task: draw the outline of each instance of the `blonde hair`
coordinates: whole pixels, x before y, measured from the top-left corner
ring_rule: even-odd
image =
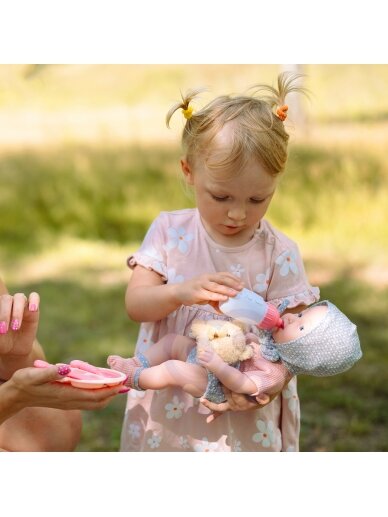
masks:
[[[306,94],[306,90],[294,84],[302,75],[284,72],[278,75],[277,88],[263,84],[259,84],[252,87],[252,95],[230,96],[219,96],[201,109],[194,112],[186,122],[182,136],[182,145],[189,163],[193,163],[196,156],[203,154],[207,167],[215,172],[219,170],[230,170],[233,175],[241,169],[249,158],[256,158],[270,175],[275,176],[284,170],[288,155],[287,149],[289,136],[285,129],[284,124],[274,112],[274,108],[285,104],[286,96],[292,92],[298,92]],[[211,152],[211,142],[226,123],[231,123],[233,135],[229,152],[215,159]],[[173,114],[179,109],[187,110],[192,100],[203,90],[199,89],[190,90],[182,97],[182,101],[171,107],[166,116],[167,128]]]

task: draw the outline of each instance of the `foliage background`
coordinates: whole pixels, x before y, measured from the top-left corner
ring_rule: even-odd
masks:
[[[139,245],[150,222],[159,211],[193,206],[193,200],[185,194],[179,178],[180,136],[183,121],[176,115],[170,131],[165,128],[164,114],[186,88],[208,86],[201,103],[220,93],[242,92],[257,82],[273,83],[281,65],[1,65],[0,70],[0,238],[0,274],[12,292],[37,290],[42,296],[42,316],[39,337],[51,362],[80,358],[103,367],[108,353],[131,355],[139,326],[127,319],[124,309],[124,292],[130,274],[124,260]],[[288,126],[291,137],[289,164],[267,217],[299,244],[311,282],[321,288],[322,299],[330,298],[358,325],[364,353],[362,361],[346,374],[328,379],[299,377],[302,414],[301,449],[305,451],[388,451],[387,350],[388,271],[387,184],[388,100],[386,93],[388,65],[304,65],[305,81],[313,96],[303,105],[307,118],[302,128],[289,115]],[[125,396],[120,396],[105,410],[84,413],[84,430],[78,451],[118,451]]]

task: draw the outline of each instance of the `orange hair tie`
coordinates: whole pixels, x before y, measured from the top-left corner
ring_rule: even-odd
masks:
[[[283,106],[278,107],[276,111],[276,114],[280,120],[284,121],[287,117],[288,106],[287,105],[283,105]]]

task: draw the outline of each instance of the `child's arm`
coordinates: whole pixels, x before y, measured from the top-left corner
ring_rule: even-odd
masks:
[[[140,266],[136,266],[127,288],[125,302],[128,315],[134,320],[139,322],[150,321],[157,321],[164,318],[182,305],[188,305],[212,303],[217,303],[237,294],[242,287],[240,279],[226,272],[222,273],[206,274],[178,284],[165,284],[161,276],[157,273]]]
[[[250,395],[256,392],[257,390],[256,384],[246,375],[242,372],[226,363],[215,351],[209,348],[202,348],[197,350],[197,358],[200,365],[205,367],[215,375],[223,385],[233,392]]]

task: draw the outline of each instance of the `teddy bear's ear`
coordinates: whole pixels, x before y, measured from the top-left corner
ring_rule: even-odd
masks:
[[[198,319],[194,319],[191,325],[190,334],[191,337],[195,338],[206,333],[207,333],[206,324],[205,320]]]

